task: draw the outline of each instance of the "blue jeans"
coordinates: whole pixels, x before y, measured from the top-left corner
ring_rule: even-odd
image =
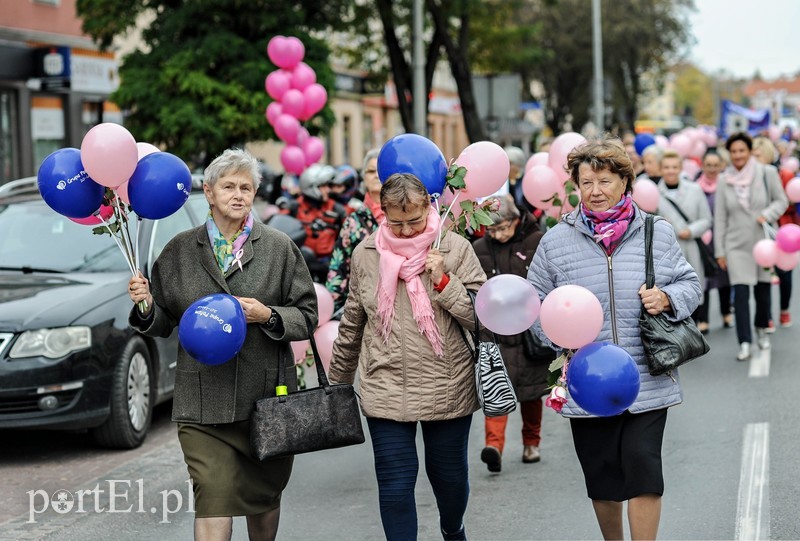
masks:
[[[405,541],[417,539],[417,516],[414,491],[419,468],[419,464],[415,442],[417,422],[403,422],[374,418],[367,418],[374,453],[376,474],[379,488],[380,515],[387,541]],[[455,533],[461,529],[469,495],[467,447],[472,415],[441,421],[421,421],[425,455],[425,469],[435,496],[440,516],[440,527],[444,532]]]

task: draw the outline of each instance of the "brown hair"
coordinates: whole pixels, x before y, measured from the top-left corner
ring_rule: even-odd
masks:
[[[753,140],[749,134],[745,132],[737,132],[729,136],[725,143],[725,149],[729,151],[732,144],[737,141],[741,141],[745,143],[748,149],[752,151],[753,147]]]
[[[664,160],[669,158],[674,159],[678,159],[682,164],[683,159],[679,153],[673,149],[665,149],[660,161],[662,164]]]
[[[601,139],[586,142],[571,151],[567,159],[567,169],[573,181],[578,185],[580,164],[587,164],[596,172],[606,169],[620,176],[626,183],[625,193],[630,193],[635,176],[632,163],[620,139],[606,136]]]
[[[383,185],[380,192],[380,197],[381,207],[384,211],[389,207],[400,208],[403,212],[407,212],[408,207],[423,207],[429,205],[430,201],[430,196],[424,184],[414,175],[410,173],[395,173],[390,176]]]

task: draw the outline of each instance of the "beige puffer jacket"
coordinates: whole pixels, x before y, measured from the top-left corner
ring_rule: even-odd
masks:
[[[442,241],[440,249],[450,281],[441,293],[435,291],[427,272],[420,276],[430,297],[444,345],[444,358],[436,357],[427,338],[418,331],[404,281],[398,282],[393,327],[387,343],[378,335],[377,292],[379,273],[379,256],[375,244],[375,233],[366,239],[353,252],[349,292],[330,364],[330,380],[339,383],[353,383],[358,368],[362,412],[367,416],[405,422],[453,419],[470,414],[478,409],[474,378],[473,358],[462,337],[459,325],[471,331],[474,327],[472,305],[466,289],[477,291],[487,278],[469,241],[449,232]]]

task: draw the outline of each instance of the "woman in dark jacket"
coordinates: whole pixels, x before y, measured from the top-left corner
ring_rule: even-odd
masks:
[[[555,357],[555,353],[535,357],[536,351],[531,346],[532,334],[528,331],[517,335],[496,337],[518,399],[523,422],[522,432],[523,448],[522,462],[532,463],[540,461],[540,437],[542,414],[542,397],[547,391],[546,380],[550,361]],[[498,211],[490,215],[495,225],[486,228],[487,235],[475,241],[473,246],[487,277],[508,273],[526,278],[529,266],[543,233],[531,213],[525,210],[522,214],[509,197],[502,197]],[[486,463],[490,472],[501,472],[501,458],[505,440],[505,432],[508,416],[485,418],[486,445],[481,454],[481,460]]]

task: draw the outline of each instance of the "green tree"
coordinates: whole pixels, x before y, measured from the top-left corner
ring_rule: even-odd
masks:
[[[674,68],[675,82],[675,108],[681,114],[686,111],[700,124],[714,124],[714,104],[713,89],[714,83],[711,77],[692,64],[680,64]]]
[[[103,47],[108,47],[116,36],[123,36],[134,27],[139,16],[146,12],[154,14],[153,22],[142,32],[143,46],[122,59],[120,87],[110,98],[126,112],[126,125],[138,140],[163,144],[172,152],[185,158],[194,157],[205,164],[225,148],[250,141],[274,138],[274,133],[264,117],[264,112],[271,99],[264,91],[264,78],[275,68],[266,55],[267,42],[275,35],[294,35],[302,40],[306,48],[305,62],[315,69],[319,83],[332,92],[333,74],[328,64],[329,48],[322,39],[311,36],[315,33],[339,25],[350,4],[349,0],[327,0],[323,4],[312,0],[297,0],[278,3],[270,0],[77,0],[77,10],[84,22],[84,30]],[[326,132],[333,123],[333,113],[327,108],[307,126],[311,133]]]

